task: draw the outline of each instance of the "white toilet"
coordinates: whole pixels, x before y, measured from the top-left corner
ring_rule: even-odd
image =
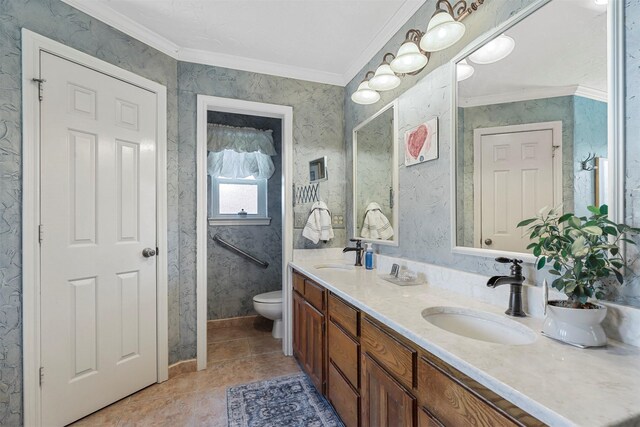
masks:
[[[260,315],[266,318],[274,321],[272,332],[272,336],[277,339],[282,339],[282,290],[275,291],[264,293],[254,296],[253,301],[253,305],[256,312]]]

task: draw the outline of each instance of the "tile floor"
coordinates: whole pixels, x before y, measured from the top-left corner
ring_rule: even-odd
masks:
[[[270,325],[257,323],[253,325],[227,327],[208,330],[208,368],[203,371],[180,374],[163,383],[150,386],[101,410],[78,421],[72,426],[169,426],[173,427],[188,426],[227,426],[226,409],[226,388],[230,386],[257,381],[300,372],[300,368],[292,357],[285,357],[281,350],[281,340],[272,339],[270,332]]]

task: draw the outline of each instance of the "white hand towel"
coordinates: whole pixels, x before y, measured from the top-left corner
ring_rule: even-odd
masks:
[[[319,201],[312,204],[311,212],[308,219],[302,234],[304,237],[316,244],[321,240],[328,241],[334,237],[334,233],[332,227],[331,215],[325,202]]]
[[[393,237],[394,233],[393,229],[389,221],[381,211],[380,205],[374,202],[368,205],[365,212],[365,216],[361,233],[361,237],[375,239],[387,240]]]

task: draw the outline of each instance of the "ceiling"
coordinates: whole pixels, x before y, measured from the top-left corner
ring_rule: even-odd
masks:
[[[179,60],[206,64],[345,86],[371,59],[423,4],[425,0],[62,0],[69,4]]]
[[[513,51],[507,58],[489,65],[477,65],[468,60],[475,70],[473,77],[460,82],[458,92],[461,106],[483,105],[495,103],[576,94],[606,101],[607,86],[607,7],[596,5],[594,0],[554,0],[503,33],[514,39],[516,43]]]

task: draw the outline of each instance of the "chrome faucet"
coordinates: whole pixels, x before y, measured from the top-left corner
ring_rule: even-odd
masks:
[[[357,239],[350,239],[351,242],[355,242],[356,243],[356,247],[347,247],[343,249],[343,253],[354,251],[356,252],[355,265],[356,266],[362,266],[362,255],[364,251],[364,248],[362,248],[362,244],[361,240]]]
[[[527,317],[522,307],[522,289],[525,278],[522,274],[522,267],[520,264],[524,261],[516,259],[511,259],[503,257],[495,258],[495,260],[500,263],[511,263],[511,276],[492,276],[487,283],[487,286],[493,288],[506,284],[510,285],[510,292],[509,307],[505,312],[507,315],[515,317]]]

